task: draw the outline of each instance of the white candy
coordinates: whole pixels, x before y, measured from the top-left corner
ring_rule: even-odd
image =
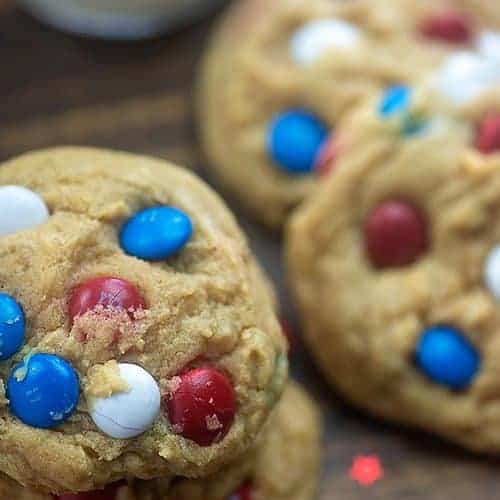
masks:
[[[497,245],[491,250],[486,259],[484,264],[483,271],[483,277],[486,285],[492,294],[496,299],[500,299],[500,245]]]
[[[464,51],[454,53],[445,61],[436,78],[436,84],[441,94],[456,104],[464,104],[478,97],[484,92],[489,90],[500,84],[500,64],[494,60],[473,52]]]
[[[45,203],[39,195],[28,189],[20,186],[10,185],[0,187],[0,236],[23,230],[40,224],[46,221],[49,216],[49,212]]]
[[[359,41],[361,37],[360,30],[351,24],[340,20],[332,19],[324,19],[313,21],[306,24],[298,30],[295,33],[290,41],[290,53],[295,62],[300,65],[308,65],[313,63],[323,55],[327,51],[333,49],[347,50],[353,48]]]
[[[118,363],[120,375],[130,387],[130,391],[117,393],[107,398],[96,398],[92,400],[90,414],[97,427],[104,433],[112,438],[127,439],[140,435],[150,428],[155,420],[160,410],[160,390],[155,380],[148,372],[138,365],[127,363]]]
[[[478,38],[477,43],[477,49],[483,56],[500,62],[500,32],[491,31],[487,31],[482,33]]]

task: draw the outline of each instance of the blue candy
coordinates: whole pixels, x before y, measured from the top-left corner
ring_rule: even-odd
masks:
[[[120,244],[126,253],[147,261],[156,261],[165,259],[177,253],[187,242],[190,238],[193,230],[190,218],[183,212],[177,208],[166,206],[161,206],[142,210],[129,219],[122,228],[120,235]]]
[[[276,165],[288,173],[297,174],[307,174],[313,170],[318,153],[328,134],[328,127],[311,113],[301,110],[291,110],[277,116],[269,126],[268,135],[268,147],[269,155]]]
[[[430,379],[439,384],[444,385],[452,389],[462,389],[469,385],[479,369],[480,363],[480,357],[478,351],[465,337],[460,331],[449,326],[434,326],[424,331],[419,341],[416,352],[416,360],[419,367]]]
[[[401,113],[407,110],[411,102],[411,89],[404,85],[396,85],[386,90],[382,97],[379,107],[379,112],[382,117],[386,118],[394,115],[397,113]]]
[[[7,395],[12,413],[24,423],[37,428],[53,428],[61,424],[70,417],[77,407],[79,396],[79,381],[77,373],[69,363],[56,355],[39,353],[26,357],[24,361],[16,365],[12,370],[7,382]]]
[[[25,318],[24,313],[20,305],[10,295],[0,292],[0,360],[2,361],[7,359],[14,355],[21,347],[24,341],[25,335]]]

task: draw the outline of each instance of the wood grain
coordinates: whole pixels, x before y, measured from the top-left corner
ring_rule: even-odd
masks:
[[[0,0],[0,93],[0,161],[30,149],[62,144],[75,144],[119,148],[168,158],[205,174],[202,157],[197,147],[192,114],[192,86],[198,61],[213,20],[204,21],[167,38],[136,44],[115,44],[74,38],[44,27],[16,8],[11,0]],[[408,431],[378,422],[344,405],[325,385],[306,352],[299,345],[292,358],[294,375],[305,384],[322,407],[326,428],[323,442],[325,456],[323,477],[318,498],[350,500],[367,499],[463,500],[476,499],[487,500],[500,498],[500,464],[497,460],[472,456],[425,434]],[[282,267],[280,242],[276,237],[263,231],[239,213],[238,207],[230,200],[250,238],[252,245],[280,289],[284,314],[294,321],[294,313],[287,291]],[[360,487],[349,479],[348,471],[354,457],[360,454],[378,454],[385,470],[385,478],[370,488]]]

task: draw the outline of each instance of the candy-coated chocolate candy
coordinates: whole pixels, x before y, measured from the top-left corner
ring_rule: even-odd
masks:
[[[231,427],[236,411],[236,399],[233,387],[226,375],[212,367],[203,367],[193,369],[181,375],[175,387],[167,397],[165,403],[168,418],[176,432],[184,437],[193,441],[202,446],[208,446],[224,437]]]
[[[86,281],[75,289],[72,293],[69,303],[69,316],[72,324],[75,317],[80,316],[94,309],[99,305],[105,308],[113,308],[126,309],[131,315],[135,311],[146,308],[145,301],[135,286],[131,283],[120,278],[108,277],[100,277]]]
[[[477,48],[480,53],[484,56],[488,58],[493,59],[500,61],[500,32],[490,31],[486,31],[481,33],[477,41]]]
[[[420,27],[420,31],[425,37],[451,43],[466,43],[471,40],[473,33],[473,29],[471,21],[467,15],[454,11],[448,11],[432,15],[424,19]]]
[[[327,126],[314,115],[304,110],[291,110],[277,116],[270,125],[268,135],[268,142],[269,156],[276,165],[289,174],[308,174],[314,169],[315,161],[322,145],[327,138],[328,132]]]
[[[229,496],[227,500],[255,500],[255,490],[250,482],[246,482],[241,486],[233,493]]]
[[[382,117],[388,117],[405,112],[411,104],[411,89],[405,85],[396,85],[386,90],[383,95],[379,107],[379,112]]]
[[[476,146],[478,150],[485,154],[500,153],[500,113],[491,113],[483,119],[483,120],[479,125],[476,138]]]
[[[333,49],[340,50],[346,50],[351,49],[357,45],[362,37],[359,29],[350,23],[336,19],[321,19],[309,22],[296,31],[290,41],[290,52],[291,56],[296,63],[300,65],[309,65],[313,63],[321,57],[326,52]]]
[[[76,371],[67,361],[53,354],[38,353],[28,356],[13,368],[7,382],[7,395],[12,413],[27,425],[39,428],[53,428],[61,424],[70,417],[77,407],[79,396],[79,380]]]
[[[161,399],[159,387],[154,378],[144,369],[138,365],[127,363],[119,363],[118,366],[121,378],[129,385],[129,391],[116,393],[106,398],[94,398],[90,403],[90,413],[95,425],[105,434],[116,439],[128,439],[139,435],[150,429],[160,410]]]
[[[365,221],[364,230],[365,249],[373,265],[382,268],[408,265],[416,261],[426,250],[428,245],[427,226],[423,214],[414,206],[404,201],[398,200],[389,200],[380,204],[370,213]]]
[[[343,148],[341,141],[336,134],[331,133],[329,137],[323,144],[316,158],[314,169],[320,177],[325,177],[331,173],[334,168]]]
[[[190,218],[182,211],[174,207],[166,206],[161,206],[144,209],[133,216],[123,225],[120,235],[120,243],[124,251],[128,254],[147,261],[156,261],[165,259],[179,252],[186,244],[190,238],[193,230]]]
[[[446,386],[452,389],[463,389],[469,385],[479,369],[480,363],[480,357],[478,352],[468,339],[458,330],[449,326],[442,325],[431,327],[424,331],[419,340],[416,351],[416,360],[419,367],[426,376],[436,383]]]
[[[472,101],[483,93],[494,88],[500,84],[500,64],[496,61],[490,58],[471,52],[461,51],[453,54],[446,59],[439,70],[434,80],[437,88],[444,97],[459,105]]]
[[[500,244],[492,248],[485,261],[483,269],[483,275],[485,283],[487,287],[492,294],[496,299],[500,300]]]
[[[36,193],[24,187],[20,186],[0,186],[0,236],[23,230],[41,224],[47,220],[49,216],[49,211],[43,199]]]
[[[118,490],[123,483],[122,482],[118,482],[107,486],[104,489],[78,493],[70,493],[61,495],[57,497],[56,496],[57,500],[118,500],[117,497]]]
[[[24,341],[25,335],[25,318],[23,310],[17,301],[12,297],[6,293],[0,292],[0,361],[6,360],[15,354],[21,347]]]

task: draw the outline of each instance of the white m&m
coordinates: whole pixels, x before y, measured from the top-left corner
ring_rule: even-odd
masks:
[[[342,50],[352,49],[359,41],[361,37],[360,29],[351,24],[342,20],[332,19],[322,19],[309,22],[295,32],[290,42],[290,52],[292,57],[297,64],[306,66],[313,63],[317,60],[326,52],[333,49]]]
[[[46,221],[49,216],[49,211],[44,201],[39,195],[28,189],[21,186],[9,185],[0,187],[0,236],[5,235],[26,229],[40,224]]]
[[[479,35],[477,42],[477,48],[480,53],[485,57],[498,61],[500,64],[500,32],[490,31],[485,31]]]
[[[96,398],[92,400],[90,412],[92,418],[97,427],[108,436],[119,439],[128,439],[140,435],[150,428],[160,411],[161,397],[158,385],[153,377],[140,366],[129,363],[119,363],[118,367],[121,378],[129,385],[129,391],[116,393],[106,398]]]

